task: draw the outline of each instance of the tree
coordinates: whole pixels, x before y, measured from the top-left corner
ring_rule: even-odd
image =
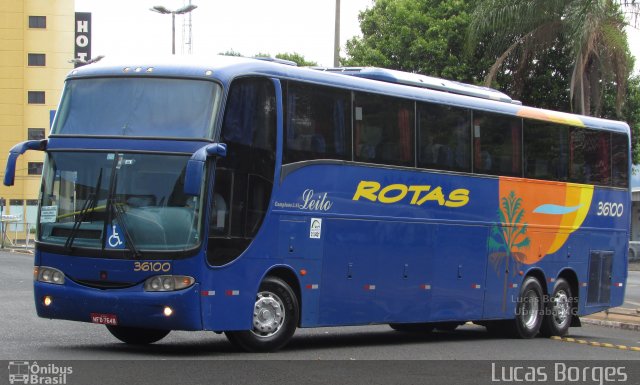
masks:
[[[281,53],[276,55],[275,57],[279,59],[288,60],[294,62],[299,66],[318,66],[317,62],[313,61],[310,61],[306,60],[304,56],[298,53],[294,52],[295,53]]]
[[[512,71],[513,80],[517,89],[522,89],[528,71],[535,60],[540,60],[550,53],[564,51],[571,60],[569,83],[570,100],[573,111],[587,115],[602,115],[603,84],[613,82],[616,86],[616,111],[620,117],[626,89],[626,83],[630,73],[631,63],[626,35],[624,31],[625,20],[619,3],[611,0],[486,0],[479,3],[473,14],[468,32],[467,48],[481,46],[487,55],[495,60],[484,80],[487,85],[492,84],[501,69],[511,60],[508,71]],[[633,0],[628,6],[638,7]]]
[[[470,82],[477,80],[477,76],[486,65],[480,62],[479,57],[469,58],[464,55],[465,32],[470,22],[470,11],[476,0],[377,0],[372,7],[360,13],[359,18],[362,37],[355,37],[349,40],[346,45],[347,58],[341,58],[341,65],[350,66],[375,66]]]

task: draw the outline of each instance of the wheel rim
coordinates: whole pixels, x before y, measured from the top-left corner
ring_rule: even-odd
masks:
[[[257,296],[253,314],[253,326],[252,333],[259,337],[265,338],[277,334],[284,324],[285,318],[285,311],[284,304],[278,296],[270,292],[260,292]]]
[[[569,297],[567,293],[563,290],[559,290],[555,295],[553,299],[553,305],[552,312],[555,323],[560,327],[564,327],[570,318],[571,305]]]
[[[535,290],[528,290],[523,297],[522,314],[522,319],[524,326],[528,329],[533,329],[537,325],[539,318],[540,303],[540,299],[538,295]]]

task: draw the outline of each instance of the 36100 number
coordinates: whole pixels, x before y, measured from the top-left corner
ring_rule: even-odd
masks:
[[[143,272],[169,272],[171,268],[171,264],[168,262],[134,262],[134,267],[133,271],[138,272],[142,271]]]
[[[624,212],[624,206],[622,203],[608,202],[603,202],[601,200],[598,204],[598,209],[597,214],[598,216],[621,217]]]

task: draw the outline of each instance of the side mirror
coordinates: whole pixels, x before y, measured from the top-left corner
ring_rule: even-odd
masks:
[[[227,146],[223,143],[213,143],[202,147],[195,152],[187,163],[185,174],[184,189],[184,193],[189,196],[195,196],[200,194],[203,180],[204,178],[204,166],[207,160],[210,156],[225,157],[227,153]]]
[[[16,145],[10,149],[5,171],[4,182],[4,186],[13,186],[15,177],[16,163],[19,156],[23,154],[28,150],[46,151],[48,141],[45,139],[43,140],[35,140],[27,141],[20,143]]]

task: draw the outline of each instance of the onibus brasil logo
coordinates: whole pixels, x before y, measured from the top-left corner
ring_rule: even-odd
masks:
[[[36,362],[22,361],[10,361],[8,365],[9,379],[9,384],[26,384],[33,385],[37,384],[50,385],[63,385],[67,383],[68,376],[74,372],[71,366],[60,366],[55,364],[51,364],[40,365]]]

